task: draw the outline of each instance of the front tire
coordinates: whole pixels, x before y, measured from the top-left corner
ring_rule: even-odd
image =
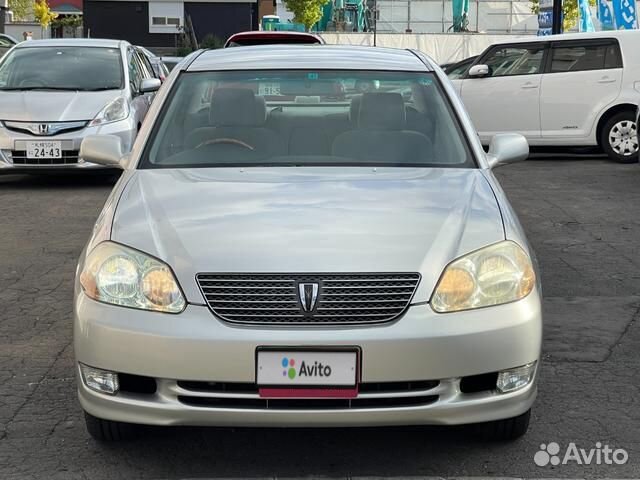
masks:
[[[634,113],[630,111],[626,111],[615,114],[605,123],[601,132],[600,142],[603,149],[610,159],[618,163],[628,164],[638,162],[638,133]]]
[[[95,417],[85,411],[85,422],[86,428],[91,437],[98,441],[105,442],[112,442],[121,441],[133,438],[138,434],[138,426],[132,424],[102,419]]]
[[[531,411],[530,409],[519,416],[490,422],[477,425],[480,434],[484,440],[491,441],[512,441],[522,436],[527,432],[530,421]]]

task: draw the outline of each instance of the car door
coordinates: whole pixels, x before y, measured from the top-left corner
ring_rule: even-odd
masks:
[[[484,77],[471,77],[467,74],[461,82],[460,95],[483,143],[487,145],[492,136],[501,132],[515,132],[523,134],[529,139],[540,138],[540,88],[546,48],[544,42],[499,45],[492,47],[477,60],[474,65],[483,64],[489,66],[489,74]]]
[[[564,137],[587,137],[595,134],[595,125],[600,115],[618,96],[621,88],[623,71],[620,48],[616,39],[609,39],[558,41],[552,42],[546,70],[541,87],[541,126],[543,138]]]

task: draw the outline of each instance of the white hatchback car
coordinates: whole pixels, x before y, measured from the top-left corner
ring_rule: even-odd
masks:
[[[640,31],[610,31],[604,32],[557,35],[549,38],[525,38],[492,45],[484,51],[461,78],[453,81],[477,129],[483,144],[488,144],[493,135],[500,132],[516,132],[525,135],[531,146],[600,146],[612,160],[623,163],[637,162],[638,143],[635,115],[640,87],[640,61],[636,49],[640,42]]]

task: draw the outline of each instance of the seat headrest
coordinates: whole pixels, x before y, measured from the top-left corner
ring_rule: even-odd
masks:
[[[362,129],[401,130],[405,128],[406,120],[406,115],[404,101],[402,95],[398,93],[390,93],[373,92],[369,93],[364,93],[361,98],[358,120],[358,127]]]
[[[209,121],[212,126],[262,126],[266,120],[266,105],[263,97],[256,97],[253,91],[249,89],[237,88],[217,88],[213,93],[211,101]]]

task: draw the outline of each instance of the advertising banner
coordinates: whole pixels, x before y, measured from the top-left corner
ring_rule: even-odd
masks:
[[[539,5],[538,21],[539,27],[537,35],[541,36],[552,35],[553,17],[553,0],[540,0]]]
[[[601,26],[601,30],[614,30],[615,28],[612,9],[611,0],[598,0],[598,19]]]
[[[612,0],[615,23],[615,27],[617,30],[628,29],[633,29],[637,28],[637,17],[635,0]]]
[[[578,0],[579,14],[580,15],[579,30],[581,32],[594,32],[595,30],[589,6],[589,0]]]

